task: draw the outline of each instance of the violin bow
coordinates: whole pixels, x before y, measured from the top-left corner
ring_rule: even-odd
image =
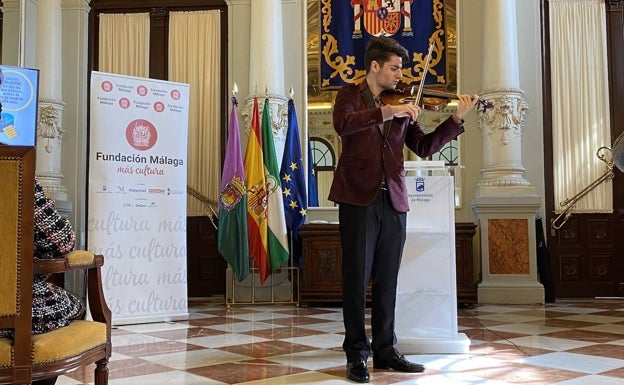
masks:
[[[423,91],[425,80],[429,67],[432,55],[433,48],[434,46],[433,42],[429,44],[428,53],[425,60],[425,65],[422,77],[417,93],[415,100],[414,98],[414,103],[415,105],[419,105]]]

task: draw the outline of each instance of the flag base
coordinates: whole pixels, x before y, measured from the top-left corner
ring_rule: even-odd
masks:
[[[299,267],[282,267],[267,278],[263,285],[260,284],[260,276],[257,268],[250,268],[251,273],[247,278],[240,282],[237,281],[230,266],[226,271],[226,305],[229,309],[232,305],[290,304],[299,305],[298,297],[299,277]]]

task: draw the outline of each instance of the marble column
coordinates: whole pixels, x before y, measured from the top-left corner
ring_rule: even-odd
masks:
[[[276,154],[280,165],[284,147],[284,143],[287,126],[287,104],[288,100],[285,93],[284,78],[284,63],[282,5],[282,0],[253,0],[251,6],[249,85],[249,94],[246,100],[247,105],[242,114],[247,124],[250,120],[254,97],[258,97],[259,111],[262,115],[264,99],[269,98],[271,117]]]
[[[85,187],[87,183],[87,121],[89,71],[88,66],[88,30],[89,0],[62,0],[61,5],[63,21],[62,42],[63,70],[63,100],[65,104],[63,110],[63,126],[66,132],[63,138],[61,169],[63,173],[63,183],[67,188],[68,200],[73,203],[70,219],[75,229],[77,237],[76,247],[86,248],[85,232],[86,224],[86,204]]]
[[[282,0],[252,0],[250,6],[249,55],[249,93],[245,100],[245,106],[241,110],[242,121],[241,126],[245,132],[249,133],[250,124],[254,98],[258,99],[259,112],[262,117],[264,101],[268,97],[270,106],[270,116],[278,166],[281,164],[288,121],[288,100],[285,95],[284,74],[284,56]],[[271,302],[288,302],[293,300],[293,288],[288,278],[289,271],[285,268],[273,274],[262,287],[259,282],[259,276],[256,272],[241,282],[236,283],[229,266],[226,275],[226,297],[234,302],[266,303]]]
[[[62,26],[61,0],[39,0],[37,4],[37,17],[35,64],[40,71],[39,80],[39,95],[37,145],[37,165],[36,174],[40,183],[48,195],[56,200],[57,209],[68,210],[70,206],[67,200],[67,189],[64,185],[61,170],[62,141],[65,131],[62,122],[64,103],[62,99]]]
[[[478,302],[483,303],[544,303],[544,290],[537,278],[535,218],[542,200],[524,176],[524,167],[522,161],[522,137],[528,105],[524,98],[524,92],[520,89],[515,0],[488,0],[484,6],[484,45],[483,88],[480,97],[492,103],[493,109],[480,113],[479,122],[483,143],[483,167],[478,184],[473,208],[478,218],[481,232],[482,268],[482,281],[478,287]]]

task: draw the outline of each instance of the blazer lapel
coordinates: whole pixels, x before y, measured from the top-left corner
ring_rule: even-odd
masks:
[[[361,94],[366,104],[370,108],[376,108],[377,106],[370,90],[370,88],[366,88]],[[379,129],[384,139],[387,139],[390,131],[392,120],[389,120],[384,122],[383,126],[379,124]]]

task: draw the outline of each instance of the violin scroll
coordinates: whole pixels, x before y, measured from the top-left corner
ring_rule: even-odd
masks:
[[[486,101],[479,98],[475,107],[477,111],[482,111],[483,113],[487,113],[486,112],[494,107],[493,103],[490,101]]]

